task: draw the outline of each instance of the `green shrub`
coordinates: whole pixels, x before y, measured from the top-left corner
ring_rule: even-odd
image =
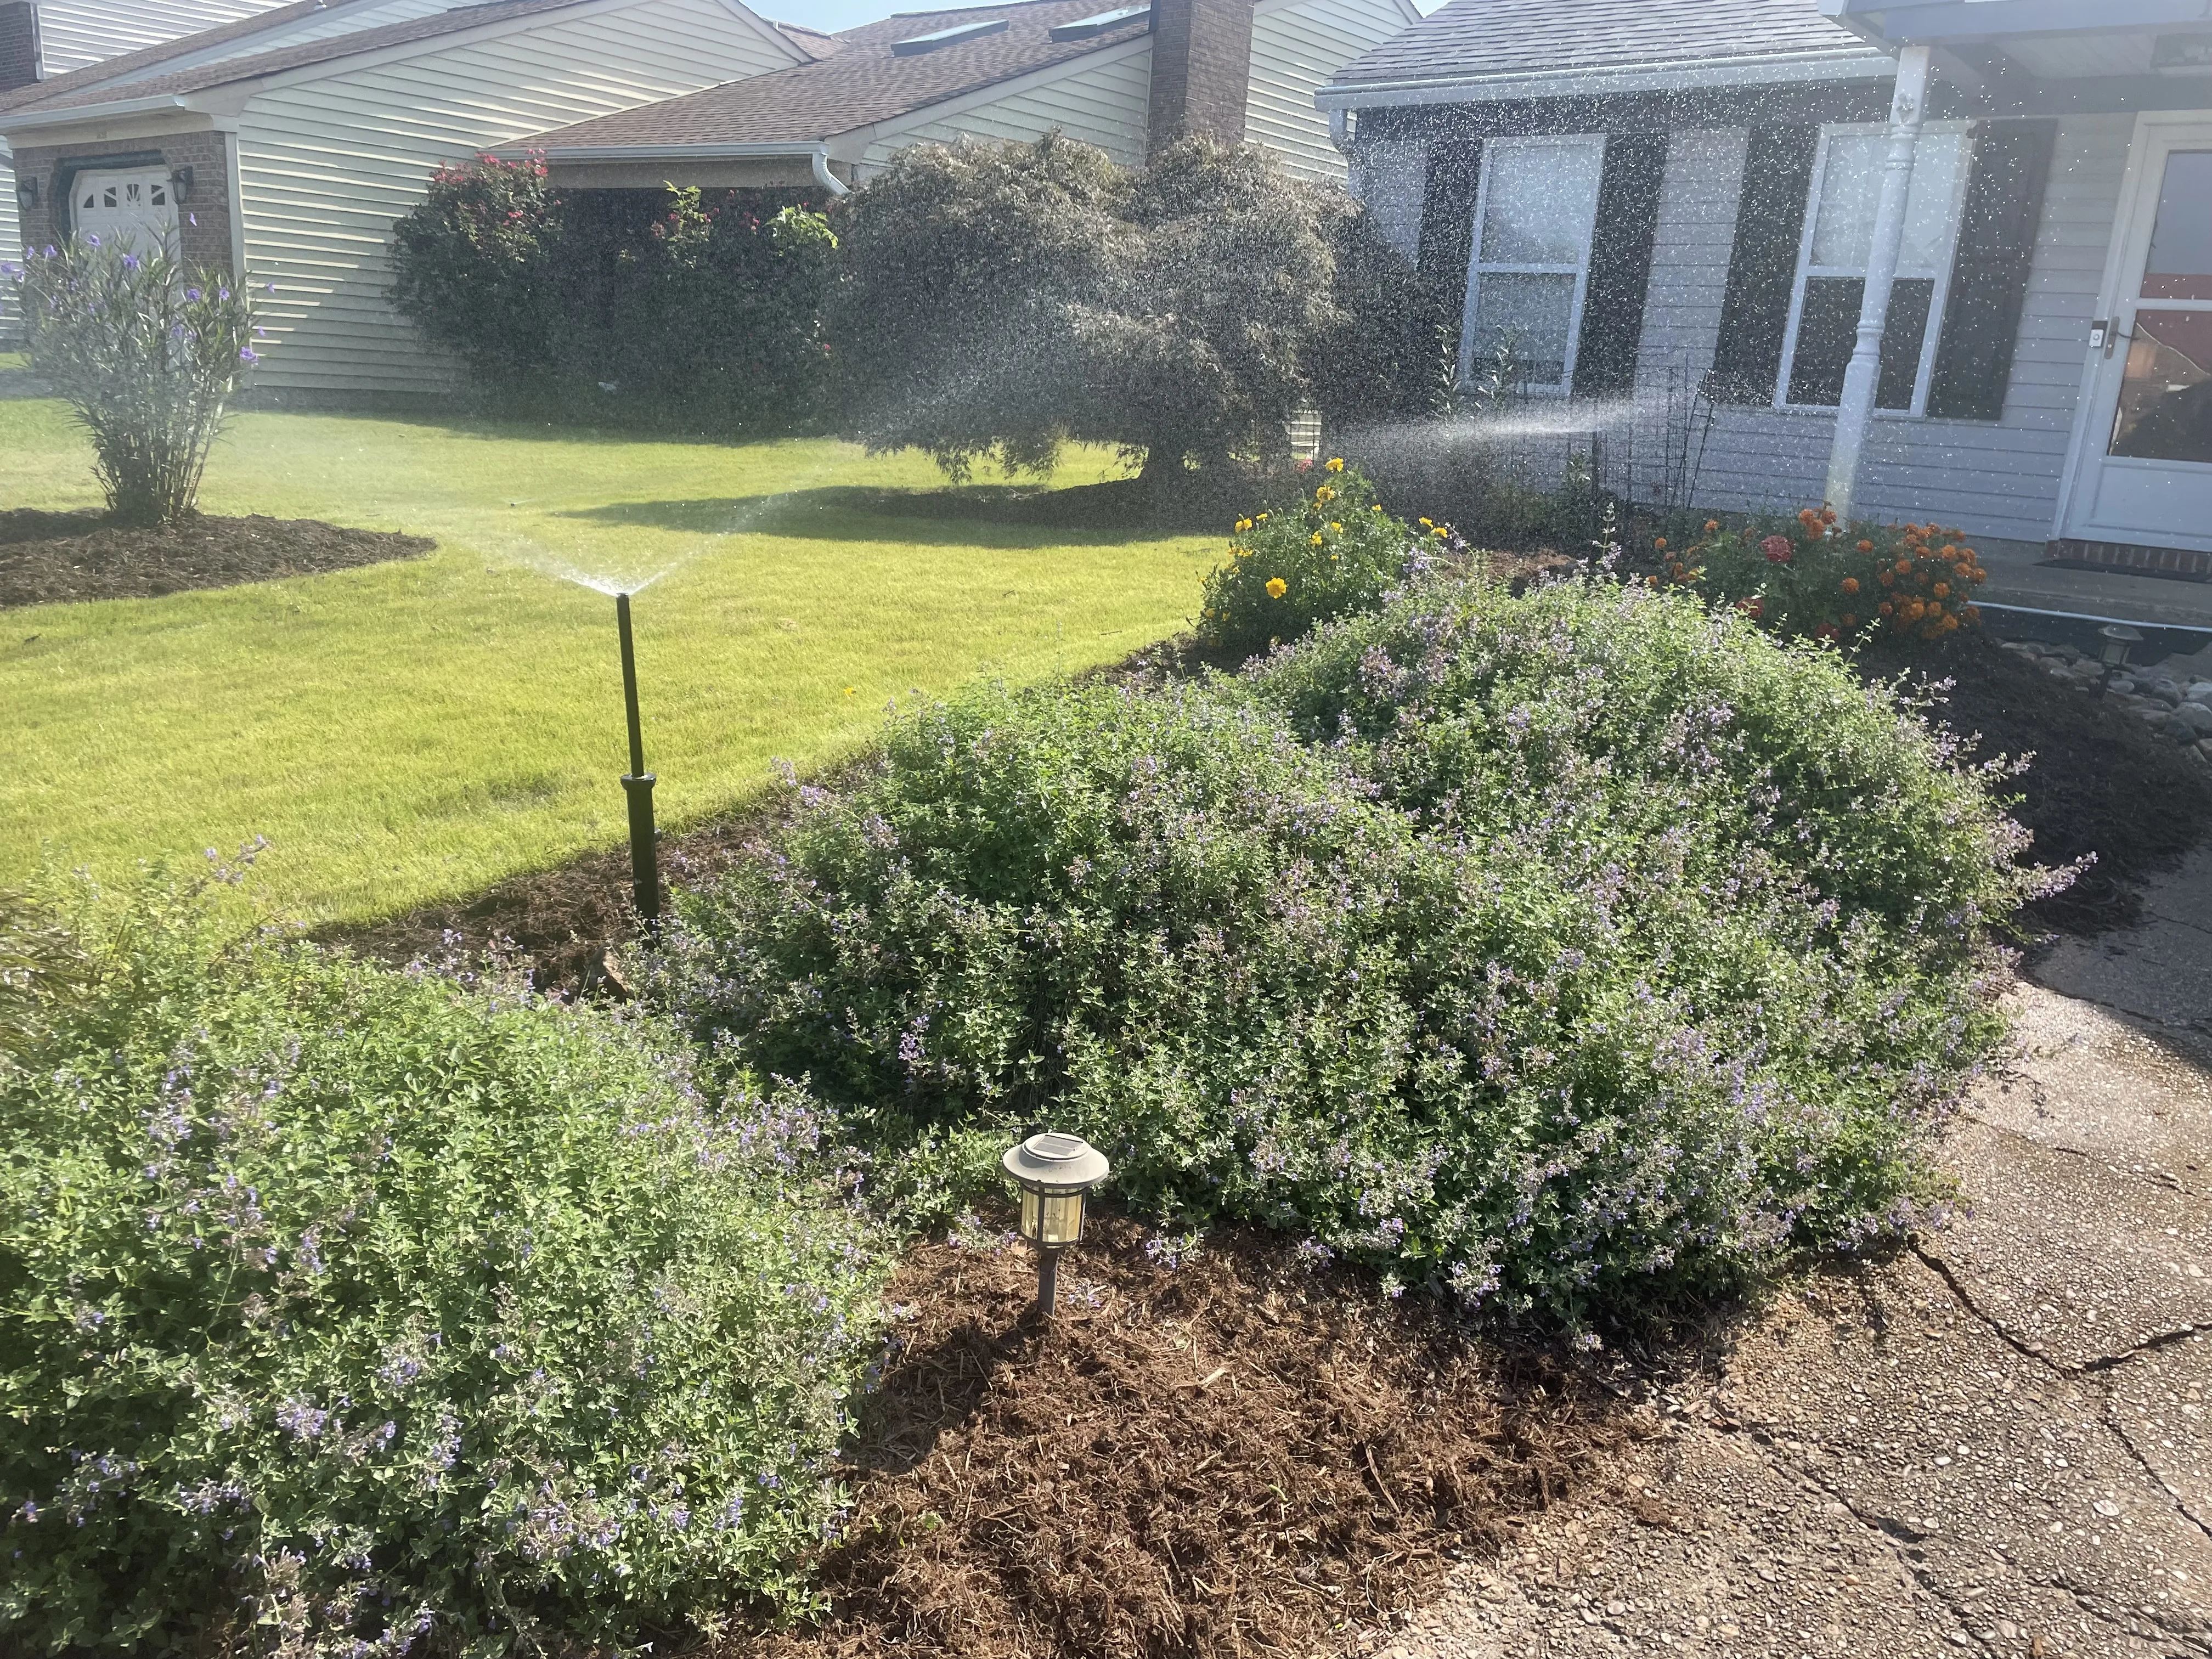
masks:
[[[0,1636],[12,1647],[195,1646],[245,1636],[290,1653],[500,1652],[552,1639],[605,1644],[750,1596],[790,1605],[805,1595],[792,1561],[833,1515],[823,1465],[842,1431],[842,1402],[873,1345],[874,1257],[856,1216],[810,1183],[811,1109],[794,1091],[712,1092],[656,1027],[568,1009],[494,983],[381,969],[274,937],[229,939],[196,900],[158,885],[123,902],[84,891],[0,917],[0,1107],[9,1151],[0,1177]]]
[[[95,471],[113,520],[131,526],[169,522],[193,511],[207,456],[225,422],[230,397],[242,372],[256,361],[251,303],[219,274],[198,271],[166,247],[102,243],[91,235],[27,256],[24,265],[0,267],[18,283],[29,368],[69,404],[93,441]]]
[[[970,1131],[1050,1121],[1105,1147],[1123,1200],[1184,1224],[1234,1217],[1297,1232],[1395,1274],[1578,1322],[1735,1280],[1790,1244],[1853,1244],[1912,1221],[1930,1188],[1924,1138],[1997,1032],[1983,928],[2036,884],[2013,865],[2021,837],[1928,727],[1820,651],[1780,647],[1744,623],[1640,588],[1563,584],[1516,599],[1487,586],[1430,580],[1378,615],[1327,624],[1308,641],[1205,686],[988,689],[895,720],[880,768],[842,794],[803,791],[787,834],[683,905],[658,974],[678,1016],[768,1070],[811,1077],[871,1148],[946,1180]]]
[[[1248,656],[1304,635],[1321,621],[1380,606],[1386,593],[1403,581],[1427,544],[1440,549],[1449,538],[1449,529],[1425,523],[1419,533],[1384,511],[1364,473],[1334,458],[1320,469],[1310,490],[1302,477],[1297,495],[1237,522],[1230,559],[1206,578],[1197,635],[1206,647]]]
[[[833,271],[836,238],[802,191],[679,189],[559,191],[550,186],[542,158],[510,161],[482,156],[437,169],[425,200],[393,226],[394,306],[465,365],[477,392],[506,410],[659,428],[754,434],[805,428],[820,416],[829,365],[819,317]]]
[[[1773,633],[1835,641],[1863,638],[1878,631],[1906,640],[1933,642],[1980,620],[1972,593],[1987,577],[1961,532],[1926,525],[1837,526],[1832,511],[1806,509],[1785,522],[1754,521],[1724,527],[1718,520],[1706,520],[1703,533],[1674,550],[1661,538],[1652,555],[1662,568],[1647,579],[1650,585],[1689,587],[1716,603],[1732,606]]]

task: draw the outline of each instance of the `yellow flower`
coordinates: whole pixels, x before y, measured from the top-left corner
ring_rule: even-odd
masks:
[[[1310,538],[1310,544],[1316,546],[1322,545],[1324,542],[1324,536],[1319,532],[1315,532]]]
[[[1426,517],[1419,519],[1419,525],[1424,528],[1429,528],[1432,527],[1433,521]]]
[[[1267,520],[1270,515],[1265,512],[1261,512],[1256,515],[1256,521],[1264,521]]]
[[[1271,598],[1280,599],[1286,592],[1287,584],[1281,577],[1276,577],[1269,580],[1265,586],[1266,591]]]
[[[1239,519],[1234,526],[1234,531],[1237,533],[1248,532],[1255,527],[1253,520],[1248,519]]]
[[[855,695],[857,688],[848,685],[843,689],[843,694],[848,696]]]
[[[1437,526],[1432,527],[1431,532],[1433,537],[1443,538],[1448,536],[1449,532],[1447,526]]]
[[[1338,533],[1342,533],[1343,526],[1340,522],[1332,521],[1328,527],[1330,531]]]
[[[1331,472],[1340,473],[1344,470],[1345,463],[1341,457],[1330,459],[1326,464],[1326,470]]]
[[[1372,505],[1370,511],[1379,514],[1384,510],[1380,503]]]

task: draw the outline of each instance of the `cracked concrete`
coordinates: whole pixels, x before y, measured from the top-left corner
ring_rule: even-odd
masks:
[[[1985,1082],[1945,1142],[1966,1205],[1956,1223],[1888,1261],[1834,1267],[1778,1295],[1718,1364],[1654,1399],[1655,1431],[1601,1493],[1519,1527],[1509,1548],[1458,1565],[1443,1596],[1389,1628],[1355,1632],[1352,1650],[1395,1659],[1583,1659],[1583,1656],[1681,1654],[1738,1659],[1869,1655],[1893,1659],[1980,1651],[2040,1659],[2212,1659],[2212,851],[2152,890],[2138,929],[2046,951],[2016,992],[2016,1059]]]

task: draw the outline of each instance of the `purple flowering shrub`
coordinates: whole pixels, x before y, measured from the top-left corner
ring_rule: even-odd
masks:
[[[102,243],[87,236],[58,247],[29,251],[22,266],[0,266],[0,276],[17,283],[30,368],[69,404],[93,441],[95,470],[114,520],[135,526],[168,522],[193,511],[207,456],[226,421],[229,400],[241,374],[256,361],[252,303],[220,273],[198,271],[165,247]]]
[[[2001,1029],[1991,995],[2004,970],[1984,932],[2034,886],[1987,786],[1886,691],[1863,692],[1835,662],[1663,597],[1572,584],[1515,599],[1495,588],[1437,581],[1227,678],[1197,685],[983,689],[895,720],[879,766],[842,793],[802,790],[788,828],[715,884],[684,897],[659,973],[677,1016],[773,1073],[807,1076],[897,1188],[904,1159],[934,1182],[981,1166],[971,1149],[1035,1121],[1082,1132],[1110,1153],[1120,1200],[1182,1226],[1231,1218],[1290,1231],[1390,1276],[1583,1328],[1685,1293],[1724,1289],[1796,1246],[1855,1247],[1919,1219],[1941,1196],[1925,1142]]]
[[[0,1178],[0,1640],[23,1651],[72,1644],[219,1645],[247,1632],[289,1654],[498,1653],[550,1640],[629,1645],[643,1629],[750,1597],[789,1607],[806,1594],[797,1560],[833,1521],[838,1498],[824,1472],[875,1339],[880,1267],[869,1224],[819,1180],[813,1109],[793,1089],[759,1094],[730,1074],[711,1087],[658,1025],[576,1011],[495,981],[386,969],[269,935],[237,939],[190,895],[157,885],[117,899],[73,889],[0,916],[0,1103],[10,1146]]]

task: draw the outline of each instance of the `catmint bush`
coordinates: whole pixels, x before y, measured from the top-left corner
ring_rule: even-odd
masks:
[[[557,1641],[623,1646],[689,1613],[803,1601],[799,1558],[834,1522],[838,1498],[824,1471],[875,1338],[879,1265],[867,1224],[817,1175],[814,1108],[788,1086],[763,1093],[726,1072],[712,1087],[656,1026],[568,1008],[495,981],[381,969],[276,937],[233,938],[191,896],[156,884],[118,898],[75,888],[2,917],[0,1105],[10,1153],[0,1171],[0,1634],[10,1647],[207,1646],[245,1637],[289,1655],[494,1654]]]
[[[696,1032],[815,1086],[888,1165],[915,1147],[937,1176],[963,1136],[1044,1121],[1088,1135],[1114,1158],[1120,1198],[1181,1228],[1229,1218],[1277,1228],[1409,1283],[1594,1332],[1606,1319],[1735,1284],[1792,1247],[1856,1247],[1920,1220],[1940,1197],[1927,1139],[2000,1032],[1990,926],[2036,887],[1989,786],[1888,691],[1861,689],[1835,659],[1646,590],[1571,583],[1515,599],[1494,586],[1429,579],[1376,616],[1344,620],[1229,678],[1194,685],[982,689],[896,718],[879,767],[842,792],[800,791],[787,831],[681,905],[659,969],[663,995]]]
[[[170,522],[193,511],[207,457],[225,422],[228,403],[241,374],[257,361],[252,307],[245,291],[221,274],[198,271],[165,247],[103,243],[88,236],[28,254],[23,264],[5,269],[19,286],[30,368],[70,405],[93,441],[95,470],[114,520],[132,526]]]

